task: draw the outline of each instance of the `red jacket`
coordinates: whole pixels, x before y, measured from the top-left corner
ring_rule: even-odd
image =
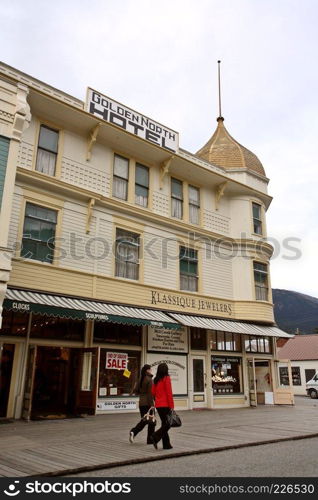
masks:
[[[166,376],[157,383],[158,384],[153,384],[152,389],[152,393],[155,399],[155,407],[165,407],[174,408],[174,404],[172,390],[171,381],[170,376]]]

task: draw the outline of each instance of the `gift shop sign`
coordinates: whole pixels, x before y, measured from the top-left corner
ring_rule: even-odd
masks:
[[[182,327],[177,330],[171,330],[161,327],[148,326],[148,351],[174,352],[181,353],[188,353],[188,339],[186,327]]]
[[[145,116],[90,88],[87,88],[86,111],[105,121],[113,124],[121,128],[130,133],[140,137],[150,142],[173,152],[178,151],[178,133]]]
[[[106,357],[106,369],[126,370],[128,366],[128,355],[129,354],[125,353],[107,352]]]
[[[113,401],[104,401],[106,402],[101,401],[97,403],[97,410],[101,411],[126,410],[135,410],[137,409],[137,405],[136,401],[124,400],[115,400]]]

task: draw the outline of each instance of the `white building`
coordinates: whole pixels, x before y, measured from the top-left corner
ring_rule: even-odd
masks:
[[[306,382],[312,379],[315,374],[318,370],[318,334],[311,334],[309,335],[297,335],[287,341],[282,347],[278,348],[278,357],[281,359],[289,359],[291,362],[293,391],[295,395],[306,395]],[[286,368],[280,365],[279,369],[280,375],[280,382],[282,386],[289,382],[286,381],[287,372]]]

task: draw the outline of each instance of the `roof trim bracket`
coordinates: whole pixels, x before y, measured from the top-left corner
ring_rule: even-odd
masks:
[[[100,121],[99,123],[97,123],[95,127],[90,131],[88,139],[87,146],[86,161],[88,161],[91,159],[91,155],[93,146],[97,139],[98,133],[101,125]]]
[[[224,193],[229,181],[225,181],[217,186],[216,190],[215,207],[217,211],[219,208],[219,204],[220,200],[224,194]]]
[[[164,177],[168,174],[171,164],[171,163],[174,158],[174,156],[172,155],[160,165],[160,189],[164,188],[163,187],[163,183]]]

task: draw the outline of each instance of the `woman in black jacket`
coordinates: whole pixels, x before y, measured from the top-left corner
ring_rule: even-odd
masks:
[[[139,394],[139,408],[141,419],[135,427],[130,430],[129,435],[129,439],[130,443],[133,443],[135,436],[148,424],[147,440],[147,444],[153,444],[150,438],[154,432],[156,423],[151,420],[147,421],[142,419],[147,412],[150,408],[154,406],[154,401],[152,393],[152,384],[153,386],[151,368],[150,364],[146,364],[142,367],[140,378],[134,389],[134,393]]]

